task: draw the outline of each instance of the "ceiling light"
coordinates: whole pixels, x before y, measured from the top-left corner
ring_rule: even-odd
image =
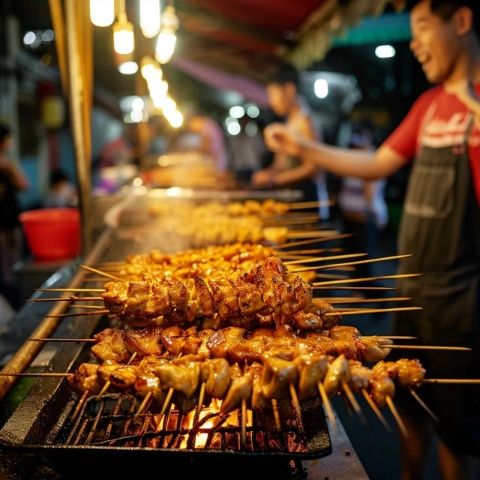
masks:
[[[379,58],[383,59],[390,58],[394,57],[396,53],[395,48],[391,45],[381,45],[376,47],[375,51],[375,55]]]
[[[153,38],[159,33],[161,24],[161,13],[160,0],[140,0],[140,26],[143,33],[145,37],[149,38]]]
[[[238,118],[236,119],[242,118],[245,114],[245,110],[243,106],[237,105],[236,106],[232,106],[229,110],[229,115],[234,118]]]
[[[321,78],[314,81],[314,92],[317,97],[321,99],[322,99],[327,97],[329,92],[329,86],[327,80]]]
[[[173,6],[170,5],[166,7],[162,20],[162,27],[156,43],[155,58],[162,64],[166,63],[172,58],[176,43],[176,33],[179,24],[177,15]]]
[[[114,20],[114,0],[90,0],[90,18],[93,24],[100,27],[104,27],[108,26],[112,24]]]
[[[132,61],[122,62],[118,67],[118,69],[120,73],[126,75],[130,75],[135,74],[138,70],[138,65],[136,62]]]

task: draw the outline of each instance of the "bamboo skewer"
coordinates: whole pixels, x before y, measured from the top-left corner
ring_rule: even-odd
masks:
[[[286,237],[289,238],[294,238],[294,239],[298,238],[302,239],[319,238],[323,238],[327,237],[331,239],[339,234],[339,232],[335,230],[321,230],[317,229],[313,230],[295,230],[289,229]]]
[[[353,266],[357,265],[373,263],[384,261],[394,260],[399,259],[405,258],[413,256],[409,254],[407,255],[399,255],[383,257],[363,260],[341,263],[326,265],[321,265],[310,268],[313,270],[326,269],[335,269],[343,267]],[[302,271],[305,269],[301,269],[296,271]],[[333,256],[329,258],[334,258]],[[308,267],[303,267],[306,269]]]
[[[79,264],[80,267],[91,272],[98,274],[104,277],[110,278],[117,281],[121,280],[119,278],[97,269],[81,264]]]
[[[291,210],[303,209],[312,208],[316,208],[325,206],[331,206],[335,203],[331,200],[319,200],[315,201],[309,201],[297,202],[289,203],[287,204],[290,211]]]
[[[347,254],[332,256],[314,257],[310,257],[303,259],[295,260],[284,262],[286,266],[298,265],[298,264],[302,265],[308,263],[313,263],[321,261],[325,261],[341,259],[363,257],[367,255],[366,253],[355,253],[351,254]]]
[[[388,431],[390,431],[391,430],[385,418],[380,410],[376,404],[372,399],[365,388],[362,388],[361,391],[362,394],[374,413]]]
[[[276,250],[280,249],[301,246],[316,243],[324,242],[332,240],[347,238],[352,236],[352,234],[341,234],[333,236],[326,238],[317,238],[305,240],[301,240],[293,242],[289,242],[282,244],[278,245],[274,248],[278,249]]]
[[[90,390],[85,390],[82,395],[73,413],[72,414],[71,421],[73,422],[76,418],[80,412],[87,399],[90,392],[88,391]]]
[[[37,288],[39,289],[35,289],[35,291],[48,292],[104,292],[107,290],[103,289],[102,289],[80,288]]]
[[[32,298],[25,300],[28,302],[33,302],[31,303],[39,302],[62,301],[69,301],[73,302],[76,301],[103,301],[103,297],[81,297],[73,296],[74,295],[67,297],[63,297],[41,298]]]
[[[106,314],[110,314],[111,312],[107,309],[101,309],[103,310],[98,310],[90,312],[72,313],[66,313],[58,314],[46,315],[45,318],[60,318],[73,317],[90,316]]]
[[[0,375],[2,377],[67,377],[71,374],[67,372],[23,372],[17,373],[1,372]]]
[[[331,404],[324,386],[322,382],[318,382],[317,385],[323,405],[324,405],[325,411],[330,422],[332,426],[336,431],[337,427],[337,426],[334,413],[333,414],[333,409]]]
[[[137,411],[134,416],[136,417],[140,415],[144,410],[153,394],[152,391],[148,391],[144,398],[143,399]]]
[[[333,312],[329,312],[324,314],[325,316],[350,315],[356,315],[378,313],[396,312],[405,311],[413,311],[420,310],[423,308],[414,306],[412,307],[403,307],[383,308],[385,309],[378,308],[351,310],[345,310]]]
[[[392,398],[388,395],[387,394],[386,399],[387,405],[391,412],[395,420],[398,425],[401,432],[405,437],[409,437],[408,431],[400,415],[393,402]]]
[[[355,412],[358,416],[359,417],[362,424],[365,425],[367,423],[364,415],[359,404],[358,403],[348,383],[344,380],[341,381],[342,386],[347,398]]]
[[[164,401],[160,412],[158,416],[158,419],[156,419],[157,423],[156,432],[159,432],[161,429],[161,423],[167,409],[171,401],[174,391],[173,387],[170,387],[168,391]]]
[[[199,416],[201,412],[203,405],[205,393],[206,386],[206,382],[202,382],[200,388],[198,399],[197,409],[196,413],[198,417]]]
[[[452,378],[448,379],[440,379],[436,378],[434,379],[425,379],[424,378],[423,383],[432,384],[480,384],[480,379],[456,379]]]
[[[314,288],[321,286],[342,284],[345,283],[354,283],[379,280],[388,279],[412,278],[421,276],[423,274],[415,273],[409,274],[399,274],[379,276],[366,277],[358,278],[354,278],[346,280],[341,280],[326,282],[316,282],[312,284]]]
[[[425,350],[432,350],[453,351],[471,351],[471,348],[463,347],[448,346],[418,345],[401,345],[395,344],[393,345],[381,345],[380,348],[402,349]]]
[[[87,343],[96,343],[96,340],[91,338],[28,338],[27,341],[46,342],[67,342],[78,343],[82,342]]]
[[[273,413],[276,429],[279,433],[281,430],[281,421],[278,407],[278,403],[276,399],[272,398],[271,401]]]
[[[363,291],[388,291],[395,290],[395,288],[393,287],[375,286],[343,286],[341,287],[335,287],[334,290]],[[314,288],[318,290],[332,290],[332,287],[328,286],[315,286]]]
[[[68,307],[70,308],[83,309],[100,310],[104,309],[104,307],[100,305],[83,305],[79,304],[81,305],[72,305]]]
[[[298,416],[300,424],[300,426],[303,430],[303,424],[301,407],[297,393],[295,387],[293,383],[289,383],[289,388],[292,404]]]
[[[241,404],[241,438],[242,446],[246,448],[246,434],[247,412],[247,406],[246,399],[242,397]]]
[[[280,252],[274,251],[278,256],[282,256],[286,254],[295,254],[301,256],[301,257],[314,254],[335,253],[339,253],[345,250],[342,248],[322,248],[318,249],[314,249],[296,250],[278,251]]]
[[[433,412],[427,405],[414,389],[410,387],[409,390],[410,393],[413,397],[427,413],[434,421],[438,422],[439,420],[438,418]]]
[[[411,297],[392,297],[370,298],[346,298],[342,299],[338,297],[330,299],[326,298],[322,298],[332,305],[344,304],[367,303],[385,303],[405,301],[411,300]]]

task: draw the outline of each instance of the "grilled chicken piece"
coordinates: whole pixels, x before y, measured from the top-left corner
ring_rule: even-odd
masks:
[[[211,359],[204,361],[201,365],[201,382],[205,382],[205,391],[208,396],[215,398],[223,398],[228,389],[230,382],[230,365],[225,359],[221,358]]]
[[[350,378],[350,385],[355,392],[368,388],[373,375],[373,371],[369,368],[363,366],[361,362],[353,360],[349,360]]]
[[[327,393],[331,394],[339,391],[341,386],[341,381],[349,382],[350,378],[350,374],[348,362],[344,355],[339,355],[328,367],[327,372],[323,381],[324,386]]]
[[[243,375],[240,368],[237,364],[230,367],[231,383],[221,408],[222,413],[227,413],[235,409],[240,407],[243,399],[248,400],[251,398],[253,387],[253,375],[250,370]]]
[[[397,380],[401,387],[413,387],[418,388],[422,383],[426,372],[418,359],[401,359],[396,362],[398,367],[398,371]]]
[[[291,361],[287,361],[280,358],[269,356],[265,356],[262,380],[262,390],[266,398],[289,398],[289,384],[296,384],[298,379],[298,372],[296,364]]]
[[[253,377],[252,393],[251,400],[251,408],[255,410],[261,410],[271,407],[271,402],[266,397],[263,390],[262,380],[264,367],[258,363],[254,363],[246,368],[247,370],[252,373]]]
[[[72,387],[81,392],[88,391],[93,394],[97,394],[101,391],[103,384],[100,379],[98,375],[98,370],[99,366],[95,364],[84,363],[79,366],[76,373],[68,375],[67,379]]]
[[[395,385],[393,381],[387,376],[383,375],[379,372],[375,372],[372,376],[370,383],[370,394],[373,400],[378,406],[382,407],[386,405],[386,400],[387,396],[393,398],[395,391]]]
[[[176,391],[182,392],[188,397],[193,396],[197,389],[200,377],[200,365],[198,362],[190,361],[183,364],[174,364],[174,362],[156,367],[153,372],[159,377],[161,384],[164,389],[168,389],[172,388]]]
[[[125,331],[116,329],[107,328],[94,336],[94,340],[98,343],[92,346],[91,350],[94,355],[104,361],[111,361],[119,363],[124,363],[128,361],[130,354],[124,337]]]
[[[329,360],[327,356],[314,354],[303,354],[296,357],[294,361],[298,369],[299,374],[298,387],[298,392],[300,399],[305,399],[314,397],[318,389],[317,384],[323,380],[327,372]]]
[[[384,359],[392,350],[387,346],[394,344],[391,339],[381,337],[373,336],[365,336],[358,339],[358,343],[357,344],[361,353],[361,360],[368,362],[377,362]]]

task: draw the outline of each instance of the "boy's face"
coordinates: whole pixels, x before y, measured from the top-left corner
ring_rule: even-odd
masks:
[[[430,10],[430,0],[423,0],[412,9],[410,19],[412,34],[412,39],[410,45],[412,51],[417,59],[420,63],[427,78],[430,82],[435,84],[443,82],[451,77],[457,64],[456,59],[461,48],[460,41],[461,37],[456,30],[454,14],[450,20],[445,21]]]
[[[266,87],[269,106],[277,116],[285,117],[289,113],[296,95],[296,86],[292,83],[279,84],[277,83],[271,83]]]

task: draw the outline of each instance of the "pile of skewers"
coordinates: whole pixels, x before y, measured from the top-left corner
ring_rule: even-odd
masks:
[[[301,401],[320,396],[331,422],[334,418],[328,396],[337,393],[345,394],[353,409],[362,414],[354,393],[362,394],[381,421],[386,422],[378,407],[388,406],[402,429],[403,425],[393,403],[396,385],[406,388],[421,402],[415,390],[425,381],[425,371],[418,360],[401,359],[395,362],[384,361],[391,349],[407,347],[395,344],[392,337],[362,336],[356,328],[338,325],[344,315],[401,310],[414,310],[419,307],[337,310],[331,304],[349,303],[352,299],[340,298],[322,299],[313,297],[314,288],[345,282],[339,279],[309,284],[294,274],[307,260],[281,261],[280,251],[258,245],[236,245],[213,247],[199,251],[192,250],[175,255],[165,255],[158,252],[132,256],[121,263],[105,264],[102,270],[84,267],[108,280],[98,297],[63,297],[78,307],[93,307],[92,315],[106,314],[127,326],[122,329],[107,328],[92,339],[51,339],[58,341],[84,341],[94,344],[91,350],[97,361],[81,364],[76,372],[66,373],[69,383],[83,395],[73,415],[78,415],[83,403],[91,395],[103,395],[109,390],[132,393],[142,398],[137,414],[156,407],[161,417],[172,402],[182,411],[199,410],[213,399],[221,399],[220,414],[237,408],[259,410],[272,408],[277,428],[281,428],[278,412],[278,402],[290,400],[301,419]],[[372,259],[325,265],[330,268],[342,268]],[[84,301],[103,301],[103,306],[84,305]],[[83,316],[89,312],[58,314],[64,316]],[[340,259],[336,255],[319,259]],[[31,338],[32,342],[48,339]]]

